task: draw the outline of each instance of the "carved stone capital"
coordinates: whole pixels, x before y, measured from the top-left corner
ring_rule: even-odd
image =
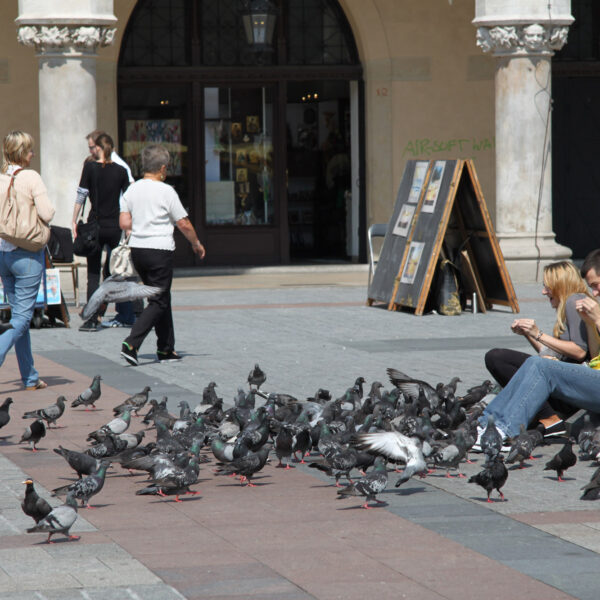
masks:
[[[18,28],[17,38],[20,43],[27,46],[35,47],[36,51],[42,53],[50,51],[73,49],[80,52],[95,52],[97,48],[113,44],[116,28],[92,25],[65,25],[61,26],[33,25],[23,25]]]
[[[552,56],[554,52],[561,49],[567,41],[568,27],[563,25],[558,26],[538,23],[531,23],[527,24],[486,26],[477,27],[477,45],[485,52],[492,52],[496,55],[537,56]]]

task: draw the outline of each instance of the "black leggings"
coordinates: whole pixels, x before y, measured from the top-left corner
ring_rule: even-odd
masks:
[[[486,367],[495,380],[504,388],[512,377],[530,355],[522,352],[509,349],[495,348],[486,353],[485,358]],[[558,399],[550,397],[548,401],[543,404],[536,416],[537,420],[544,419],[552,416],[557,413],[565,417],[574,413],[573,407],[565,403]]]

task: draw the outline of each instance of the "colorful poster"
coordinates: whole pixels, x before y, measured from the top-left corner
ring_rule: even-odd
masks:
[[[406,237],[410,228],[415,210],[416,206],[412,204],[404,204],[401,209],[398,219],[395,226],[393,230],[393,234],[399,236]]]
[[[413,284],[415,280],[416,276],[422,256],[425,244],[424,242],[411,242],[407,259],[400,281],[407,284]]]
[[[422,207],[422,212],[433,213],[437,202],[443,175],[446,163],[446,161],[436,161],[434,165],[425,196]]]
[[[411,188],[407,202],[411,204],[417,204],[421,193],[428,166],[428,162],[424,161],[418,161],[415,166]]]
[[[124,158],[130,166],[133,176],[137,178],[142,176],[141,153],[145,146],[151,144],[160,144],[165,146],[169,152],[171,159],[168,171],[169,176],[182,176],[183,153],[187,152],[187,147],[182,144],[182,127],[180,119],[157,119],[155,120],[126,120],[125,127]]]

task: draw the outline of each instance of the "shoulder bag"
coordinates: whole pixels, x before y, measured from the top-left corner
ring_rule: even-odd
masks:
[[[23,169],[18,169],[11,175],[6,195],[0,206],[0,237],[19,247],[32,252],[36,252],[42,249],[48,241],[50,236],[50,228],[39,216],[33,198],[21,194],[17,194],[14,188],[14,182],[16,175]]]
[[[92,214],[92,218],[88,217],[88,222],[84,223],[82,219],[79,220],[76,227],[77,235],[73,243],[73,253],[79,256],[86,257],[100,251],[99,236],[100,230],[100,226],[96,218]],[[84,200],[81,213],[83,217],[85,207],[85,200]]]
[[[132,278],[138,276],[131,258],[131,250],[129,246],[130,233],[129,235],[123,232],[121,239],[117,247],[112,250],[110,259],[109,268],[111,276],[114,275],[118,275],[124,278]]]

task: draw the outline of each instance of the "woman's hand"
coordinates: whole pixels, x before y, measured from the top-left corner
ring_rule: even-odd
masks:
[[[540,333],[540,329],[539,328],[533,319],[516,319],[511,326],[512,331],[517,334],[531,337],[535,339]]]
[[[77,225],[76,221],[72,221],[72,226],[73,240],[75,240],[77,236]]]

